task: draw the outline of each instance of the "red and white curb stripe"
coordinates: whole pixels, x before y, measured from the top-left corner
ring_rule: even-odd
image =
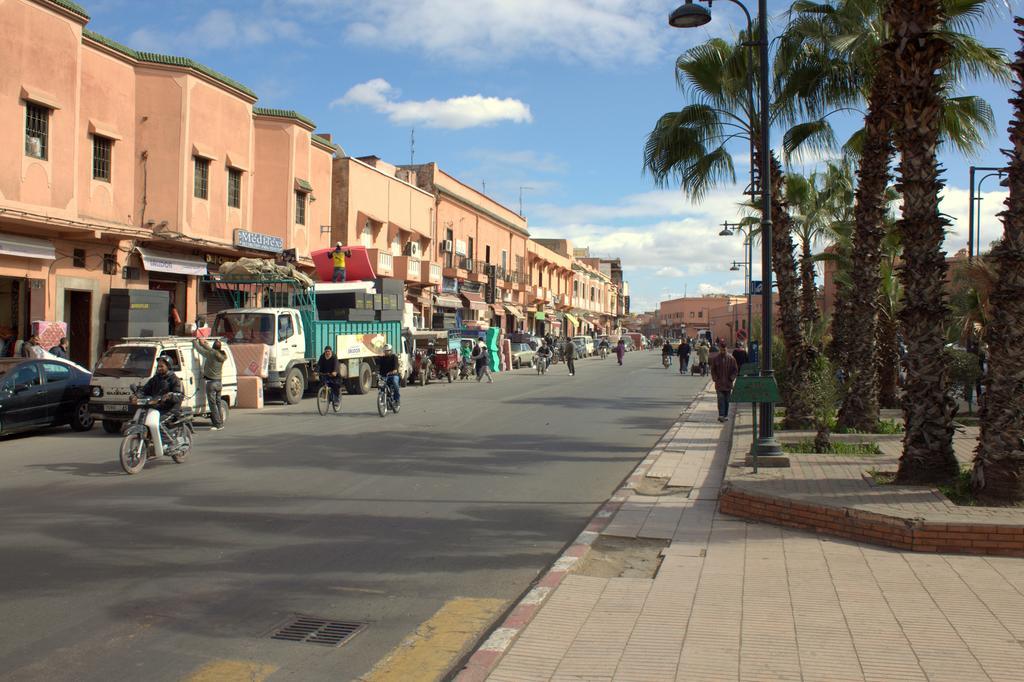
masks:
[[[586,555],[594,543],[632,492],[643,480],[666,446],[678,433],[700,395],[700,393],[682,412],[677,420],[660,439],[611,498],[595,513],[587,527],[562,554],[540,580],[518,603],[504,621],[472,655],[456,677],[454,682],[484,682],[514,641],[532,620],[549,597],[565,578]]]

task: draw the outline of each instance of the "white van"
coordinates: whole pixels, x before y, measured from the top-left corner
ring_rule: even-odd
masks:
[[[208,417],[210,413],[202,381],[202,368],[204,359],[194,347],[191,338],[178,337],[127,338],[104,353],[94,369],[90,386],[90,412],[97,420],[101,420],[104,430],[109,433],[119,433],[123,425],[133,414],[129,401],[132,384],[142,386],[156,373],[156,359],[164,354],[172,360],[172,370],[181,380],[184,393],[182,407],[192,409],[197,416]],[[226,421],[229,406],[235,406],[237,394],[237,374],[232,354],[228,352],[222,370],[222,411]]]
[[[582,335],[573,337],[573,342],[577,345],[583,345],[585,356],[588,357],[595,354],[595,342],[593,337],[585,335]]]

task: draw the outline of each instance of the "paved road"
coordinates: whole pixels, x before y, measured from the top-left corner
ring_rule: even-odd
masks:
[[[544,378],[524,371],[499,376],[493,385],[470,383],[405,389],[402,414],[380,420],[371,397],[345,397],[342,415],[317,416],[314,401],[255,412],[236,411],[226,431],[212,433],[200,427],[192,460],[184,464],[155,462],[134,478],[122,474],[115,460],[118,439],[99,430],[80,436],[63,429],[0,441],[0,678],[22,680],[202,679],[197,670],[228,678],[229,661],[260,662],[251,677],[275,680],[346,680],[360,676],[453,599],[486,606],[480,632],[545,569],[669,425],[704,382],[661,368],[657,353],[634,352],[620,369],[613,359],[580,361],[576,378],[567,377],[562,364]],[[371,623],[369,627],[340,649],[270,640],[268,634],[293,612]]]

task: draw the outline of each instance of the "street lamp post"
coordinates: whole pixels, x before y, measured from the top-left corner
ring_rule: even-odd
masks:
[[[752,278],[753,250],[752,230],[741,223],[731,223],[723,221],[723,230],[719,232],[719,236],[731,237],[735,234],[734,230],[739,231],[744,237],[744,245],[747,249],[746,258],[742,264],[746,266],[745,275],[745,292],[747,301],[746,331],[748,343],[752,336],[752,299],[753,295]],[[737,265],[734,261],[732,271],[738,270]]]
[[[773,378],[772,355],[773,307],[772,302],[772,261],[771,246],[772,242],[770,152],[769,44],[767,33],[767,0],[758,0],[759,39],[750,46],[757,46],[759,55],[759,133],[762,269],[762,355],[760,364],[762,377]],[[679,28],[691,28],[703,26],[711,21],[710,9],[715,0],[700,0],[708,5],[707,9],[695,4],[694,0],[687,0],[669,16],[669,25]],[[774,436],[774,403],[761,403],[760,437],[757,446],[757,456],[777,456],[782,454],[781,446]],[[748,37],[753,38],[752,22],[749,10],[740,0],[728,0],[743,10],[748,22]],[[751,111],[751,136],[756,125]]]
[[[975,196],[976,187],[980,194],[981,183],[988,177],[994,174],[1000,177],[1004,176],[1004,170],[996,167],[985,167],[969,166],[969,200],[968,233],[968,261],[973,260],[976,251],[980,256],[980,235],[975,239],[980,227],[980,206],[978,206],[979,213],[976,219],[976,204],[980,203],[981,198]],[[975,181],[977,171],[992,172],[982,177],[980,182]]]
[[[995,172],[991,172],[981,177],[977,184],[977,191],[978,195],[972,199],[977,205],[976,211],[972,211],[974,218],[974,227],[973,231],[974,237],[974,241],[975,255],[980,257],[982,249],[981,235],[980,231],[981,223],[981,203],[983,199],[982,185],[987,178],[997,176],[1001,178],[1006,174],[1001,170]]]

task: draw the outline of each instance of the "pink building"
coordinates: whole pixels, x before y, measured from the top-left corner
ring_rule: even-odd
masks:
[[[245,86],[190,59],[135,51],[86,29],[88,17],[83,9],[68,0],[8,0],[0,3],[0,134],[0,329],[4,353],[10,355],[29,333],[32,320],[66,322],[73,360],[90,367],[104,347],[105,298],[111,288],[147,288],[165,291],[185,322],[224,304],[200,282],[209,265],[244,255],[267,256],[294,248],[299,263],[312,266],[309,253],[330,243],[331,165],[337,146],[313,133],[313,123],[294,112],[255,108],[256,95]]]

